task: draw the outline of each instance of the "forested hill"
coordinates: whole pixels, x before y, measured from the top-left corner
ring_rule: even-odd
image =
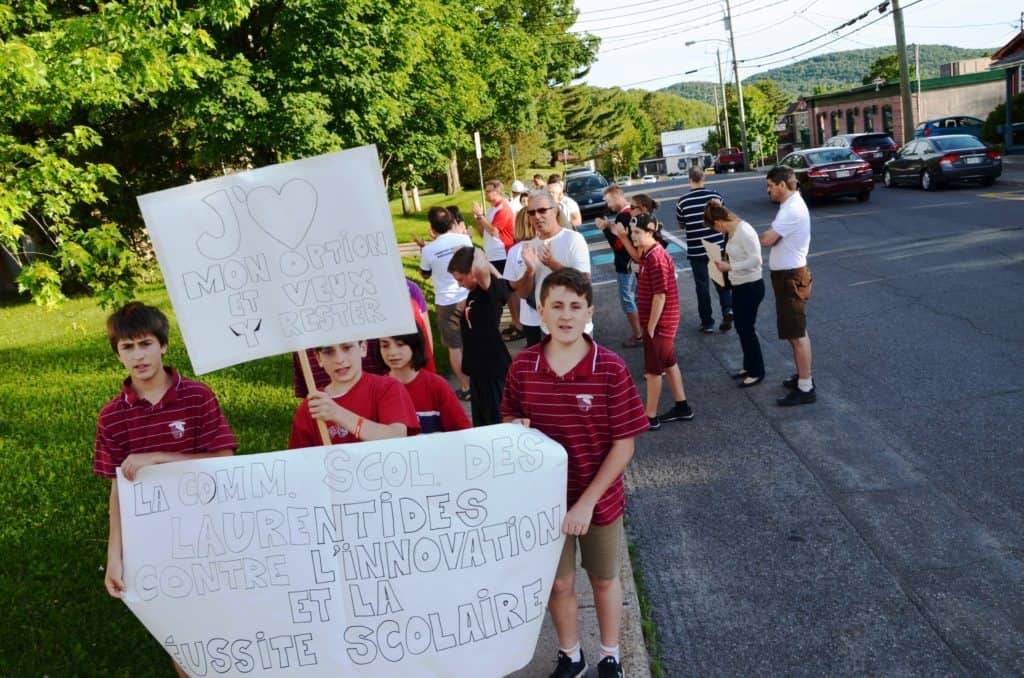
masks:
[[[895,45],[886,47],[852,50],[820,55],[785,66],[760,72],[746,78],[745,83],[766,79],[776,80],[782,90],[794,98],[812,93],[817,84],[829,89],[840,89],[861,85],[862,79],[868,72],[872,63],[880,57],[896,53]],[[995,49],[973,49],[944,45],[920,45],[921,78],[938,77],[940,64],[990,55]],[[661,89],[688,98],[710,101],[713,84],[708,82],[681,82]],[[911,64],[914,64],[914,50],[912,45],[908,50]]]

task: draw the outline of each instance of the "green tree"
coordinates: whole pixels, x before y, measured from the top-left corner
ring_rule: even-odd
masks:
[[[888,54],[879,57],[871,64],[866,75],[862,78],[862,84],[867,85],[873,83],[875,79],[881,79],[885,81],[898,81],[900,77],[899,72],[898,54]],[[912,62],[909,66],[909,75],[912,80],[916,77],[916,70],[915,66]]]

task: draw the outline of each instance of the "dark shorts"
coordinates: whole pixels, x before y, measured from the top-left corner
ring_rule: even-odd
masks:
[[[812,291],[812,274],[807,266],[801,268],[775,271],[771,271],[771,279],[776,302],[777,326],[779,339],[797,339],[806,336],[806,307]]]
[[[462,349],[462,341],[460,327],[460,317],[464,311],[466,302],[464,300],[452,305],[437,305],[436,310],[437,322],[441,337],[442,344],[448,348],[455,349]]]
[[[674,337],[659,336],[651,337],[644,329],[643,336],[644,367],[646,374],[661,375],[669,368],[677,364],[674,347]]]

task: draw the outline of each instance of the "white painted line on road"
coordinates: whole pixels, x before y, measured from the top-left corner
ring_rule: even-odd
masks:
[[[849,284],[850,287],[858,286],[880,282],[884,281],[888,278],[875,278],[877,279],[872,279],[858,282]]]

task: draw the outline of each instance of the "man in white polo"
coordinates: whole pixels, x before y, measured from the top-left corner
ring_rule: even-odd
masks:
[[[776,166],[767,174],[767,190],[770,198],[781,206],[770,228],[761,235],[761,245],[770,248],[769,265],[775,298],[779,338],[788,340],[792,347],[797,373],[782,383],[791,390],[787,395],[776,400],[779,406],[791,406],[816,402],[816,393],[811,371],[812,365],[811,343],[806,328],[806,305],[811,295],[812,277],[807,262],[811,231],[809,210],[799,192],[794,172],[790,167]]]

